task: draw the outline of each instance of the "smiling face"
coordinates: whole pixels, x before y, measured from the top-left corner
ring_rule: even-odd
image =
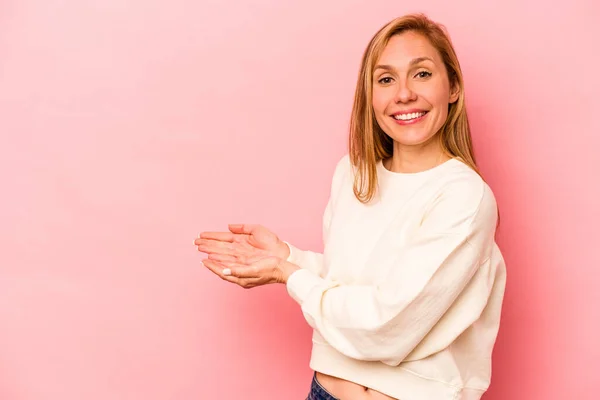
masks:
[[[423,35],[409,30],[391,37],[375,65],[373,75],[372,104],[376,120],[381,129],[395,141],[395,146],[422,146],[432,143],[437,133],[446,121],[448,114],[448,105],[458,99],[459,89],[450,85],[446,68],[440,54]]]

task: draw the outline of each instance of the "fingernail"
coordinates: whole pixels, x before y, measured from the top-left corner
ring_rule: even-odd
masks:
[[[227,276],[231,275],[231,269],[227,268],[226,268],[224,269],[223,269],[222,273]]]

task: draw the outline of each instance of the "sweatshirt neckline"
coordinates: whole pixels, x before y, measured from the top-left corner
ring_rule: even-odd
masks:
[[[440,172],[460,163],[462,162],[456,158],[452,158],[432,168],[422,171],[410,173],[404,172],[394,172],[387,169],[383,164],[383,159],[379,160],[377,164],[377,168],[383,178],[387,180],[423,179],[430,176]]]

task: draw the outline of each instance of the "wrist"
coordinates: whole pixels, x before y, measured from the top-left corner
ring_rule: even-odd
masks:
[[[280,269],[282,278],[282,282],[280,283],[286,284],[290,276],[296,271],[300,269],[300,267],[292,263],[282,260],[280,264]]]

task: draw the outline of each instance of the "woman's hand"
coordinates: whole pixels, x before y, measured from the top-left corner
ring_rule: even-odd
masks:
[[[301,268],[296,265],[276,257],[268,257],[257,259],[248,259],[248,262],[243,264],[238,262],[222,261],[217,261],[209,259],[203,260],[203,264],[210,270],[224,280],[238,285],[244,288],[251,288],[273,283],[281,283],[286,284],[289,277],[292,273]]]
[[[229,225],[229,232],[203,232],[199,236],[193,243],[198,246],[198,250],[208,254],[209,259],[222,262],[226,261],[230,262],[247,263],[249,259],[255,260],[260,258],[275,257],[284,260],[288,258],[289,254],[289,249],[287,245],[279,239],[277,235],[261,225],[242,224],[233,225]]]

